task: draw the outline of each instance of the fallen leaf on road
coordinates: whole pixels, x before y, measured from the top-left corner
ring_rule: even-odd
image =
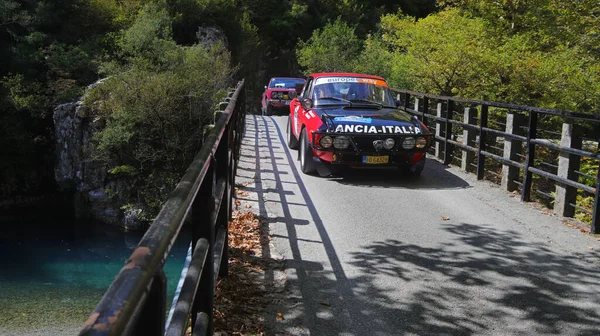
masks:
[[[283,314],[280,312],[278,312],[276,316],[276,318],[279,322],[280,321],[284,320]]]
[[[441,219],[445,221],[449,220],[450,218],[445,216],[441,216]]]

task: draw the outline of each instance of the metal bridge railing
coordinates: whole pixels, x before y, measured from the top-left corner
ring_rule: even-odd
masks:
[[[587,114],[502,103],[441,96],[406,90],[392,89],[397,95],[401,109],[416,116],[435,132],[434,155],[447,164],[460,161],[459,166],[466,171],[475,170],[478,179],[483,179],[486,174],[497,176],[503,188],[508,191],[520,191],[522,201],[530,201],[534,192],[549,199],[556,214],[572,218],[577,210],[588,213],[591,217],[591,233],[600,234],[599,192],[600,188],[600,170],[597,166],[600,161],[600,114]],[[593,196],[593,206],[591,210],[577,204],[577,195]],[[581,173],[581,160],[590,160],[592,166],[596,165],[595,172]],[[542,161],[542,150],[545,158],[551,157],[550,153],[557,153],[550,163]],[[595,181],[595,187],[579,182],[583,178]],[[547,182],[538,182],[538,188],[532,188],[534,181],[542,179]],[[501,166],[501,173],[492,171],[494,166]],[[551,183],[555,190],[541,190],[543,186],[547,189]]]
[[[203,146],[170,196],[156,218],[87,321],[80,335],[184,335],[191,321],[193,335],[212,335],[214,292],[217,277],[228,275],[228,223],[231,213],[236,171],[244,125],[245,111],[244,81],[241,80],[215,114],[215,125],[205,139]],[[188,219],[191,223],[191,245],[192,257],[168,326],[165,326],[166,312],[166,280],[163,268],[166,259],[184,224]]]

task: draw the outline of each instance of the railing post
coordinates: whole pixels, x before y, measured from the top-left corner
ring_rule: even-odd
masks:
[[[519,179],[519,168],[507,164],[503,164],[502,169],[501,188],[510,192],[518,189],[518,186],[515,180]],[[505,132],[511,134],[518,135],[522,134],[521,126],[524,126],[525,122],[524,115],[512,112],[508,112],[506,118],[506,125]],[[522,145],[520,141],[509,138],[504,138],[504,151],[503,158],[518,162],[519,158],[518,155],[522,153]]]
[[[204,312],[208,317],[206,323],[207,335],[211,336],[212,332],[214,295],[215,284],[214,277],[214,254],[215,232],[214,224],[215,214],[215,201],[214,197],[216,177],[215,172],[215,159],[211,154],[210,159],[211,163],[192,206],[191,213],[192,237],[192,251],[194,251],[196,244],[200,238],[206,238],[209,244],[205,264],[200,280],[198,287],[203,289],[196,293],[192,310],[192,326],[196,326],[196,320],[200,313]]]
[[[423,106],[421,119],[420,119],[427,127],[427,121],[426,114],[428,114],[429,110],[429,101],[428,97],[423,96],[423,102],[422,106]]]
[[[416,115],[419,121],[422,121],[423,116],[419,114],[419,98],[417,97],[415,97],[414,106],[414,111],[416,111],[415,115]]]
[[[600,233],[600,197],[600,166],[599,164],[596,180],[597,178],[596,186],[594,204],[593,208],[593,212],[591,226],[591,232],[592,234],[596,234]]]
[[[461,169],[466,172],[472,171],[471,166],[474,160],[475,155],[472,151],[463,149],[462,152]],[[475,139],[475,131],[468,128],[463,128],[463,144],[469,146]],[[473,125],[475,120],[474,115],[476,111],[469,107],[464,109],[464,123],[471,125]]]
[[[225,236],[228,237],[228,224],[231,214],[231,197],[233,194],[231,190],[231,182],[232,178],[231,173],[231,159],[232,157],[230,147],[232,132],[232,126],[228,124],[215,155],[216,161],[215,169],[216,171],[216,180],[220,181],[224,180],[226,182],[225,186],[224,199],[220,200],[221,204],[221,208],[217,216],[217,221],[215,231],[224,230],[226,234]],[[228,275],[228,239],[225,238],[222,255],[219,266],[219,276],[224,277]]]
[[[483,128],[487,128],[488,116],[488,105],[482,105],[480,110],[479,133],[479,139],[477,157],[477,179],[481,181],[484,177],[485,169],[485,157],[481,152],[486,150],[486,132]]]
[[[167,289],[164,271],[161,268],[153,278],[149,292],[141,312],[137,319],[133,333],[137,335],[151,335],[160,336],[164,335],[165,328],[166,306],[166,293]]]
[[[444,156],[443,157],[442,144],[440,141],[434,139],[435,141],[435,155],[438,159],[443,160]],[[444,135],[444,131],[442,129],[442,123],[443,122],[438,119],[436,122],[435,135],[437,139],[437,137],[441,137]],[[436,112],[437,117],[440,118],[442,117],[442,103],[438,101],[437,105]]]
[[[444,146],[444,153],[443,162],[446,166],[452,162],[452,157],[453,147],[448,141],[452,135],[452,125],[448,120],[452,120],[453,114],[454,102],[451,100],[447,100],[446,107],[445,119]]]
[[[534,166],[535,154],[535,144],[530,141],[536,138],[537,128],[537,124],[538,114],[535,112],[530,112],[529,117],[529,122],[528,127],[526,149],[527,147],[526,161],[524,171],[524,177],[522,187],[521,196],[521,200],[524,202],[530,201],[531,197],[531,190],[533,179],[533,174],[529,171],[529,167]]]
[[[571,205],[576,203],[577,189],[573,187],[565,185],[556,181],[556,190],[553,211],[556,215],[567,217],[574,217],[576,208]],[[572,181],[578,182],[578,176],[574,171],[579,170],[581,158],[577,155],[560,152],[559,157],[557,176],[568,179]],[[582,149],[582,138],[576,134],[576,125],[568,123],[563,123],[561,141],[561,147],[565,148]]]
[[[405,111],[409,108],[410,104],[410,94],[406,93],[405,93],[405,98],[403,103],[404,107],[404,111]]]

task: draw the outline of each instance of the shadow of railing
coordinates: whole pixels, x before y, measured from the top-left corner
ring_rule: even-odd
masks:
[[[285,298],[275,301],[266,316],[266,323],[273,333],[288,333],[298,335],[398,335],[403,334],[434,335],[507,334],[513,335],[552,334],[593,335],[600,320],[600,292],[595,285],[600,279],[600,275],[584,260],[568,255],[558,255],[543,244],[533,245],[517,232],[498,229],[486,224],[457,223],[442,229],[456,242],[434,247],[426,247],[391,239],[354,247],[342,262],[331,237],[295,165],[295,155],[286,149],[284,134],[272,117],[248,116],[241,157],[248,166],[238,168],[238,175],[256,183],[238,188],[254,193],[245,200],[255,205],[263,221],[269,223],[272,236],[291,258],[285,261],[287,280]],[[415,180],[408,177],[401,177],[391,181],[384,176],[370,177],[360,174],[322,180],[386,188],[429,189],[451,189],[469,188],[468,183],[452,174],[436,161],[431,161],[423,179]],[[326,262],[315,262],[312,253],[324,253]],[[268,257],[278,253],[266,245],[262,253]],[[267,281],[272,281],[277,276],[268,270]],[[274,312],[281,312],[285,318],[279,320]],[[427,182],[427,174],[435,178],[435,182]]]
[[[538,335],[545,334],[592,335],[597,334],[597,325],[600,320],[598,299],[600,295],[597,285],[600,280],[600,274],[586,262],[571,255],[559,255],[545,247],[524,240],[520,233],[512,231],[504,231],[482,224],[456,223],[445,228],[457,243],[434,248],[419,246],[392,239],[373,243],[365,246],[353,254],[352,264],[361,269],[363,274],[373,274],[384,273],[410,288],[410,282],[416,279],[426,279],[425,284],[414,291],[408,290],[405,297],[394,300],[383,292],[378,292],[368,288],[371,278],[367,275],[355,279],[355,286],[368,286],[363,291],[370,294],[359,298],[368,310],[378,311],[381,318],[379,330],[391,330],[395,328],[409,334],[461,335],[497,333],[507,335]]]

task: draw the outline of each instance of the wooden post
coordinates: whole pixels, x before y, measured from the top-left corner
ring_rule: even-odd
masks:
[[[561,216],[572,217],[575,215],[575,208],[571,205],[576,203],[577,190],[573,187],[564,185],[557,181],[554,208],[554,213]],[[557,176],[578,182],[578,175],[574,172],[580,168],[580,156],[561,152],[559,158]],[[575,124],[563,123],[561,142],[561,147],[567,148],[582,149],[582,142],[581,137],[575,134]]]
[[[519,179],[519,168],[505,164],[503,164],[502,169],[501,188],[510,192],[518,189],[518,185],[514,181]],[[520,135],[524,134],[521,128],[525,123],[524,115],[512,112],[508,112],[506,118],[506,125],[505,132],[511,134]],[[508,138],[504,138],[504,151],[503,158],[515,161],[519,161],[519,157],[518,155],[522,153],[522,145],[521,141]]]
[[[533,181],[533,174],[529,171],[529,167],[534,166],[535,158],[535,144],[529,141],[532,139],[536,139],[537,135],[537,126],[538,114],[535,112],[530,112],[529,117],[529,122],[528,124],[529,128],[527,134],[527,141],[526,145],[527,149],[523,183],[522,188],[521,195],[521,199],[524,203],[530,201],[531,197],[531,189]]]
[[[445,124],[444,139],[445,139],[444,144],[444,150],[443,163],[448,166],[452,161],[452,154],[454,146],[447,141],[451,140],[452,134],[452,124],[448,121],[453,119],[454,107],[454,102],[451,100],[447,100],[446,103]]]
[[[600,232],[600,167],[598,167],[597,176],[594,204],[592,217],[591,228],[591,233],[594,234],[599,234]]]
[[[419,98],[415,97],[414,106],[414,111],[416,111],[416,114],[415,114],[420,121],[422,121],[423,118],[422,115],[417,114],[420,112],[419,109]]]
[[[462,152],[461,169],[467,172],[473,171],[472,166],[475,157],[475,153],[471,151],[463,149]],[[464,123],[471,125],[474,125],[475,121],[475,114],[477,113],[476,109],[468,108],[464,108]],[[463,132],[463,144],[470,146],[475,139],[475,131],[464,127]]]
[[[435,140],[435,155],[438,159],[442,160],[444,159],[443,150],[443,145],[439,141]],[[438,137],[442,137],[444,133],[442,129],[442,121],[438,120],[436,120],[435,136]],[[442,103],[438,101],[436,110],[437,114],[437,117],[440,118],[442,117]]]
[[[486,150],[486,131],[483,129],[487,128],[488,116],[488,111],[489,107],[486,105],[482,105],[480,109],[479,137],[478,152],[477,175],[477,179],[481,181],[484,177],[485,169],[485,156],[481,153]]]

